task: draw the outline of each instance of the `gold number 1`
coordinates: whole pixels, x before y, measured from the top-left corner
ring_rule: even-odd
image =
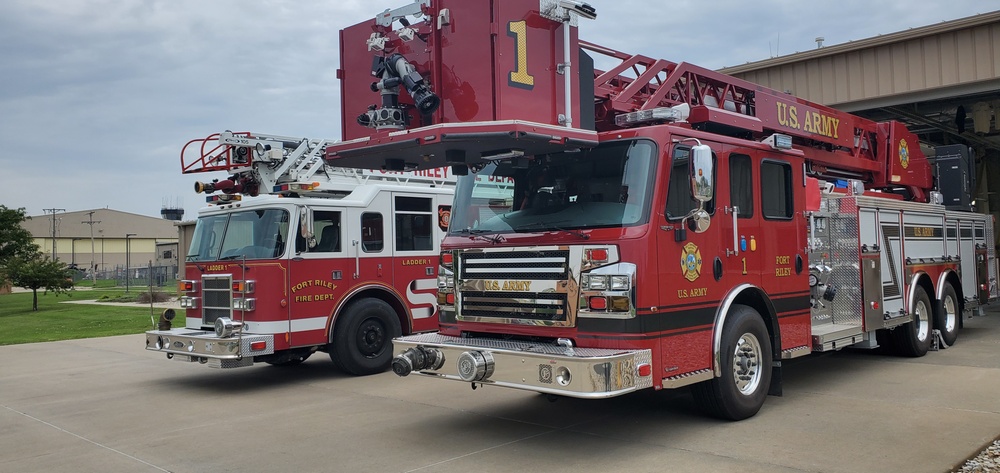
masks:
[[[527,69],[526,23],[523,19],[520,21],[512,21],[508,23],[508,36],[514,37],[515,43],[515,54],[516,70],[509,72],[509,82],[511,86],[532,90],[534,83],[534,79],[532,75],[528,74]]]

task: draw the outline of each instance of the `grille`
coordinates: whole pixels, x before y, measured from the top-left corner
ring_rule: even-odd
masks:
[[[563,293],[548,293],[534,294],[499,292],[466,291],[462,293],[462,317],[495,317],[516,318],[534,320],[566,321],[566,309],[567,295]]]
[[[459,255],[459,271],[460,283],[458,320],[500,323],[529,323],[559,326],[571,326],[573,321],[570,315],[570,294],[552,289],[561,285],[550,281],[565,281],[570,278],[569,251],[564,249],[547,250],[500,251],[490,252],[468,252]],[[504,290],[490,290],[490,284],[503,284],[507,281],[525,281],[544,288],[539,292]]]
[[[566,279],[568,275],[568,250],[541,250],[533,251],[493,252],[485,253],[461,253],[460,278],[465,279],[498,278],[503,279],[560,280]]]
[[[205,277],[203,281],[203,311],[202,326],[214,326],[215,321],[220,317],[232,317],[232,295],[231,290],[232,284],[232,280],[230,276],[219,276]]]

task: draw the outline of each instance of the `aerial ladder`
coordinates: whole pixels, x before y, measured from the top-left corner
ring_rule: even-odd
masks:
[[[258,133],[225,131],[187,142],[181,151],[181,169],[183,174],[221,172],[231,174],[225,179],[217,179],[207,182],[195,181],[194,192],[208,194],[207,201],[211,203],[222,203],[263,194],[325,197],[346,195],[359,186],[376,181],[390,181],[404,184],[417,183],[436,185],[454,184],[437,173],[389,173],[330,166],[322,159],[326,148],[337,140],[299,138]]]

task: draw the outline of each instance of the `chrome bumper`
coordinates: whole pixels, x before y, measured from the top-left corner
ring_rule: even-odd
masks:
[[[434,367],[417,366],[411,373],[477,384],[500,386],[579,398],[608,398],[652,387],[651,350],[638,350],[574,348],[559,345],[484,338],[461,338],[429,333],[398,338],[393,341],[398,360],[408,349],[436,350],[435,355],[444,358]]]
[[[188,329],[146,331],[146,350],[166,353],[168,358],[205,363],[217,368],[234,368],[252,365],[255,356],[274,354],[274,336],[269,334],[265,335],[246,334],[223,338],[217,337],[214,332]],[[255,349],[260,342],[264,342],[264,348]]]

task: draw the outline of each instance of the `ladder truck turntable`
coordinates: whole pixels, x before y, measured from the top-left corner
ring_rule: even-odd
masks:
[[[756,415],[768,394],[781,395],[781,362],[816,352],[887,345],[903,356],[918,356],[955,343],[964,315],[980,314],[998,295],[992,216],[945,206],[916,136],[898,121],[875,122],[697,66],[624,53],[578,39],[578,23],[598,16],[592,6],[571,0],[506,0],[502,2],[418,1],[341,30],[342,141],[327,146],[325,158],[330,165],[364,168],[415,169],[450,166],[458,180],[451,223],[442,245],[438,275],[438,331],[396,338],[393,372],[583,398],[606,398],[645,389],[691,388],[699,405],[714,416],[736,420]],[[606,71],[594,67],[598,60],[613,64]]]
[[[392,358],[392,337],[435,329],[436,268],[440,242],[450,216],[454,179],[445,168],[410,172],[390,172],[329,167],[322,158],[326,147],[334,141],[228,131],[188,142],[181,152],[182,173],[226,172],[228,178],[195,183],[195,192],[207,194],[208,208],[201,208],[186,259],[185,277],[179,282],[181,308],[186,311],[185,328],[172,328],[173,310],[165,310],[154,330],[146,331],[146,349],[164,353],[171,359],[201,363],[218,368],[238,368],[264,362],[274,365],[297,365],[317,351],[327,351],[337,366],[349,373],[361,375],[386,371]]]

